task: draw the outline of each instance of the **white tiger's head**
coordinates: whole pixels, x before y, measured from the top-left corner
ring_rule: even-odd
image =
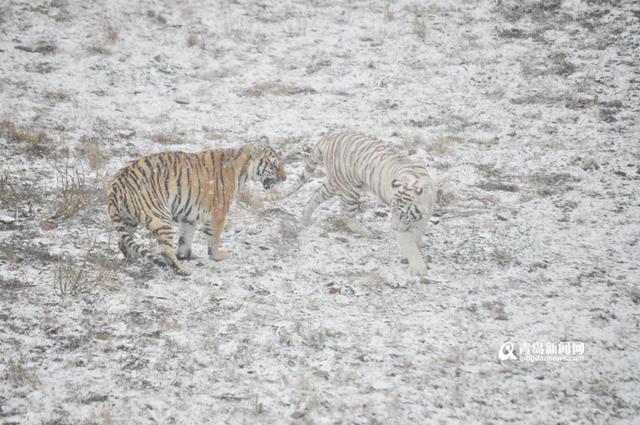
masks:
[[[423,220],[431,215],[433,202],[431,200],[429,182],[422,178],[411,176],[407,176],[400,179],[393,179],[391,183],[393,193],[391,203],[391,208],[392,212],[400,221],[406,225]]]
[[[265,189],[269,189],[275,184],[282,182],[286,180],[286,175],[284,167],[284,162],[276,152],[271,147],[267,146],[259,149],[253,153],[250,166],[250,176],[254,181],[261,182]]]

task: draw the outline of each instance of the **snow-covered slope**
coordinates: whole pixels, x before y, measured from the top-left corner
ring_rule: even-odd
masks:
[[[2,423],[449,423],[633,423],[640,414],[639,164],[640,8],[633,0],[413,1],[33,1],[0,2],[0,411]],[[413,278],[399,256],[389,225],[388,208],[368,197],[361,216],[377,237],[368,240],[348,233],[340,221],[337,201],[318,209],[312,226],[304,229],[295,221],[317,181],[308,184],[294,197],[255,209],[235,206],[221,244],[231,255],[221,263],[208,260],[203,235],[196,238],[192,277],[182,278],[140,260],[128,264],[118,253],[103,194],[108,178],[130,158],[163,150],[198,150],[260,141],[264,136],[286,159],[289,176],[298,174],[309,149],[322,134],[344,128],[381,138],[425,162],[440,186],[439,221],[428,230],[428,277]],[[583,342],[583,361],[499,361],[498,350],[504,342]],[[76,199],[79,210],[68,219],[49,219],[56,210],[72,212]],[[76,279],[82,292],[62,295],[70,290]]]

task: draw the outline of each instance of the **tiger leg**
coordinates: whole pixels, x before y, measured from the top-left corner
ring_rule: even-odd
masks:
[[[121,235],[118,245],[120,250],[126,258],[131,258],[135,255],[135,250],[129,249],[129,241],[132,241],[136,226],[135,224],[123,223],[117,227]]]
[[[342,191],[340,194],[342,208],[345,214],[343,221],[348,228],[354,233],[364,237],[372,237],[373,235],[370,230],[365,227],[360,221],[355,218],[355,216],[359,208],[360,194],[354,190],[352,191]]]
[[[221,234],[223,230],[225,221],[226,215],[222,214],[218,215],[214,218],[206,225],[205,232],[210,237],[209,239],[208,254],[210,258],[216,261],[220,261],[225,258],[227,253],[223,251],[219,250],[219,246]]]
[[[309,225],[311,222],[311,217],[316,208],[323,203],[334,196],[336,192],[334,186],[329,183],[325,181],[320,188],[315,191],[308,202],[303,211],[302,220],[303,225]]]
[[[396,236],[402,255],[406,257],[409,263],[409,267],[414,274],[421,275],[425,275],[427,272],[427,266],[423,259],[416,243],[415,235],[410,231],[406,231],[396,230]]]
[[[192,257],[191,247],[193,240],[195,232],[195,225],[191,223],[185,222],[181,222],[179,229],[180,233],[179,234],[177,254],[177,259],[182,260],[191,259]]]
[[[183,266],[177,259],[175,250],[172,242],[175,238],[175,232],[170,222],[166,220],[158,218],[153,218],[147,226],[151,233],[158,243],[164,264],[161,264],[159,260],[155,263],[162,266],[167,265],[174,269],[178,274],[185,275],[189,275],[190,271]]]
[[[424,230],[425,229],[421,226],[417,226],[412,229],[412,233],[413,233],[416,244],[419,248],[424,248],[426,245]]]

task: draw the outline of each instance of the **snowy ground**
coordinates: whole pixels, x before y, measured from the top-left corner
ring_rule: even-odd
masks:
[[[640,214],[639,210],[640,150],[640,7],[633,0],[413,1],[136,1],[0,1],[0,419],[1,423],[307,423],[311,424],[496,423],[636,423],[640,414]],[[183,279],[140,260],[128,265],[118,254],[103,195],[106,180],[128,160],[142,154],[256,142],[264,135],[286,157],[289,176],[299,173],[308,149],[324,133],[343,128],[382,138],[425,162],[440,185],[440,221],[428,229],[428,277],[414,279],[398,256],[385,207],[370,197],[361,216],[377,236],[366,240],[344,231],[336,202],[319,209],[312,227],[300,230],[294,222],[317,180],[286,201],[256,209],[236,207],[223,237],[223,248],[233,254],[220,264],[207,260],[203,236],[196,239],[193,276]],[[584,342],[584,360],[574,362],[498,360],[499,347],[506,342]],[[70,218],[50,218],[59,205],[80,207]],[[81,269],[78,294],[69,287]]]

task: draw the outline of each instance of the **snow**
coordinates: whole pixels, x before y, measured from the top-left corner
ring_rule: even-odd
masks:
[[[640,8],[632,1],[557,0],[447,1],[174,1],[24,1],[0,3],[0,377],[0,417],[7,423],[506,423],[634,423],[640,415],[639,158]],[[196,235],[191,277],[182,278],[141,260],[126,262],[117,251],[116,238],[106,212],[105,184],[117,169],[136,156],[169,150],[193,151],[258,142],[264,135],[286,160],[290,178],[300,173],[309,148],[325,133],[340,130],[360,131],[392,144],[426,163],[441,192],[437,223],[429,226],[424,254],[430,269],[427,277],[414,278],[399,256],[386,207],[373,197],[366,198],[360,217],[375,234],[371,239],[350,235],[340,221],[337,201],[319,207],[311,227],[303,228],[295,221],[320,179],[313,180],[291,198],[256,209],[236,204],[222,237],[222,248],[231,254],[221,263],[208,260],[203,234]],[[499,361],[497,351],[504,342],[580,341],[585,345],[584,360],[574,362]],[[72,218],[49,224],[67,159],[83,171],[91,201]],[[61,254],[67,252],[77,267],[88,257],[84,293],[61,295],[58,281]],[[43,150],[34,151],[27,137],[15,137],[10,128],[46,135]],[[169,144],[157,143],[157,134],[172,136]]]

